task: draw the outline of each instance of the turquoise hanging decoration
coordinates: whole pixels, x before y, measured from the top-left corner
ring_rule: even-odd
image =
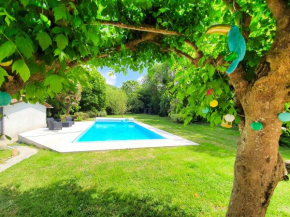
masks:
[[[207,114],[209,112],[209,108],[207,107],[205,108],[203,108],[202,111],[203,114]]]
[[[4,92],[0,92],[0,106],[6,106],[10,104],[12,98],[11,97],[8,93]]]
[[[240,61],[242,61],[245,55],[246,49],[246,43],[244,38],[240,32],[239,27],[232,25],[228,35],[228,46],[231,53],[231,54],[226,57],[225,59],[228,61],[234,60],[232,62],[226,71],[226,73],[231,74],[237,67]]]
[[[282,112],[284,113],[280,113],[278,116],[279,120],[283,122],[287,122],[290,121],[290,113],[286,112]]]
[[[259,130],[263,129],[263,124],[260,122],[254,121],[256,122],[252,122],[251,127],[252,129],[256,131],[261,131]]]

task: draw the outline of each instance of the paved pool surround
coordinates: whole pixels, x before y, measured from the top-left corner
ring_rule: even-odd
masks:
[[[112,150],[131,149],[142,148],[165,147],[188,146],[194,145],[198,145],[198,144],[189,140],[184,139],[180,137],[164,131],[143,123],[136,121],[131,118],[96,118],[95,121],[133,121],[141,126],[158,134],[165,138],[163,139],[128,140],[112,141],[104,141],[82,142],[72,142],[85,131],[94,124],[94,121],[80,122],[76,122],[72,127],[64,128],[61,130],[52,131],[47,128],[41,128],[27,132],[19,134],[18,139],[21,142],[34,145],[40,148],[50,149],[57,152],[63,153],[78,152],[95,151]]]

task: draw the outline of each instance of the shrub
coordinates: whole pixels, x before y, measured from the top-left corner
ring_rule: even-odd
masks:
[[[60,115],[60,118],[62,122],[65,122],[67,115]]]
[[[103,111],[98,111],[96,115],[96,117],[106,117],[107,116],[107,112],[105,110]]]
[[[107,112],[105,111],[88,111],[87,114],[88,114],[90,118],[101,117],[106,117],[107,116]]]
[[[81,120],[85,120],[85,119],[89,118],[89,114],[82,112],[76,112],[73,116],[77,121]]]
[[[182,115],[178,114],[170,114],[170,119],[172,122],[179,123],[184,123],[184,117],[183,119]]]

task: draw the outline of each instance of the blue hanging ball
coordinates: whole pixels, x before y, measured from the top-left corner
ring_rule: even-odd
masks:
[[[209,112],[209,108],[207,107],[202,109],[202,113],[205,114]]]
[[[282,112],[284,113],[280,113],[278,116],[279,120],[283,122],[287,122],[290,121],[290,113],[286,112]]]
[[[8,93],[4,92],[0,92],[0,106],[6,106],[10,104],[12,98],[11,97]]]

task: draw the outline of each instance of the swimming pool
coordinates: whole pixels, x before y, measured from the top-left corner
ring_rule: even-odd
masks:
[[[137,140],[160,139],[165,139],[164,137],[143,127],[138,124],[134,122],[120,121],[105,121],[103,122],[96,122],[87,130],[78,137],[74,142],[83,142],[106,141],[110,141],[131,140]]]
[[[184,146],[199,145],[196,143],[185,139],[141,122],[136,121],[132,118],[96,118],[94,123],[93,121],[77,122],[71,127],[56,131],[51,131],[46,128],[41,128],[19,134],[19,141],[29,144],[32,144],[40,148],[47,148],[60,153],[80,152],[89,151],[120,150],[125,149],[148,148],[161,147],[171,147]],[[112,126],[118,122],[125,122],[124,125],[128,127],[126,131],[120,134],[130,134],[125,138],[128,140],[121,140],[119,136],[117,140],[112,140],[112,137],[117,135],[117,130],[108,130],[111,132],[110,139],[102,141],[98,140],[88,141],[77,141],[82,140],[82,136],[85,136],[94,126],[104,126],[103,122],[114,122]],[[131,136],[135,134],[135,131],[131,132],[131,128],[135,128],[135,130],[140,130],[139,132],[143,137],[137,139]],[[104,132],[96,133],[99,135],[103,136]],[[131,139],[129,140],[129,135]]]

